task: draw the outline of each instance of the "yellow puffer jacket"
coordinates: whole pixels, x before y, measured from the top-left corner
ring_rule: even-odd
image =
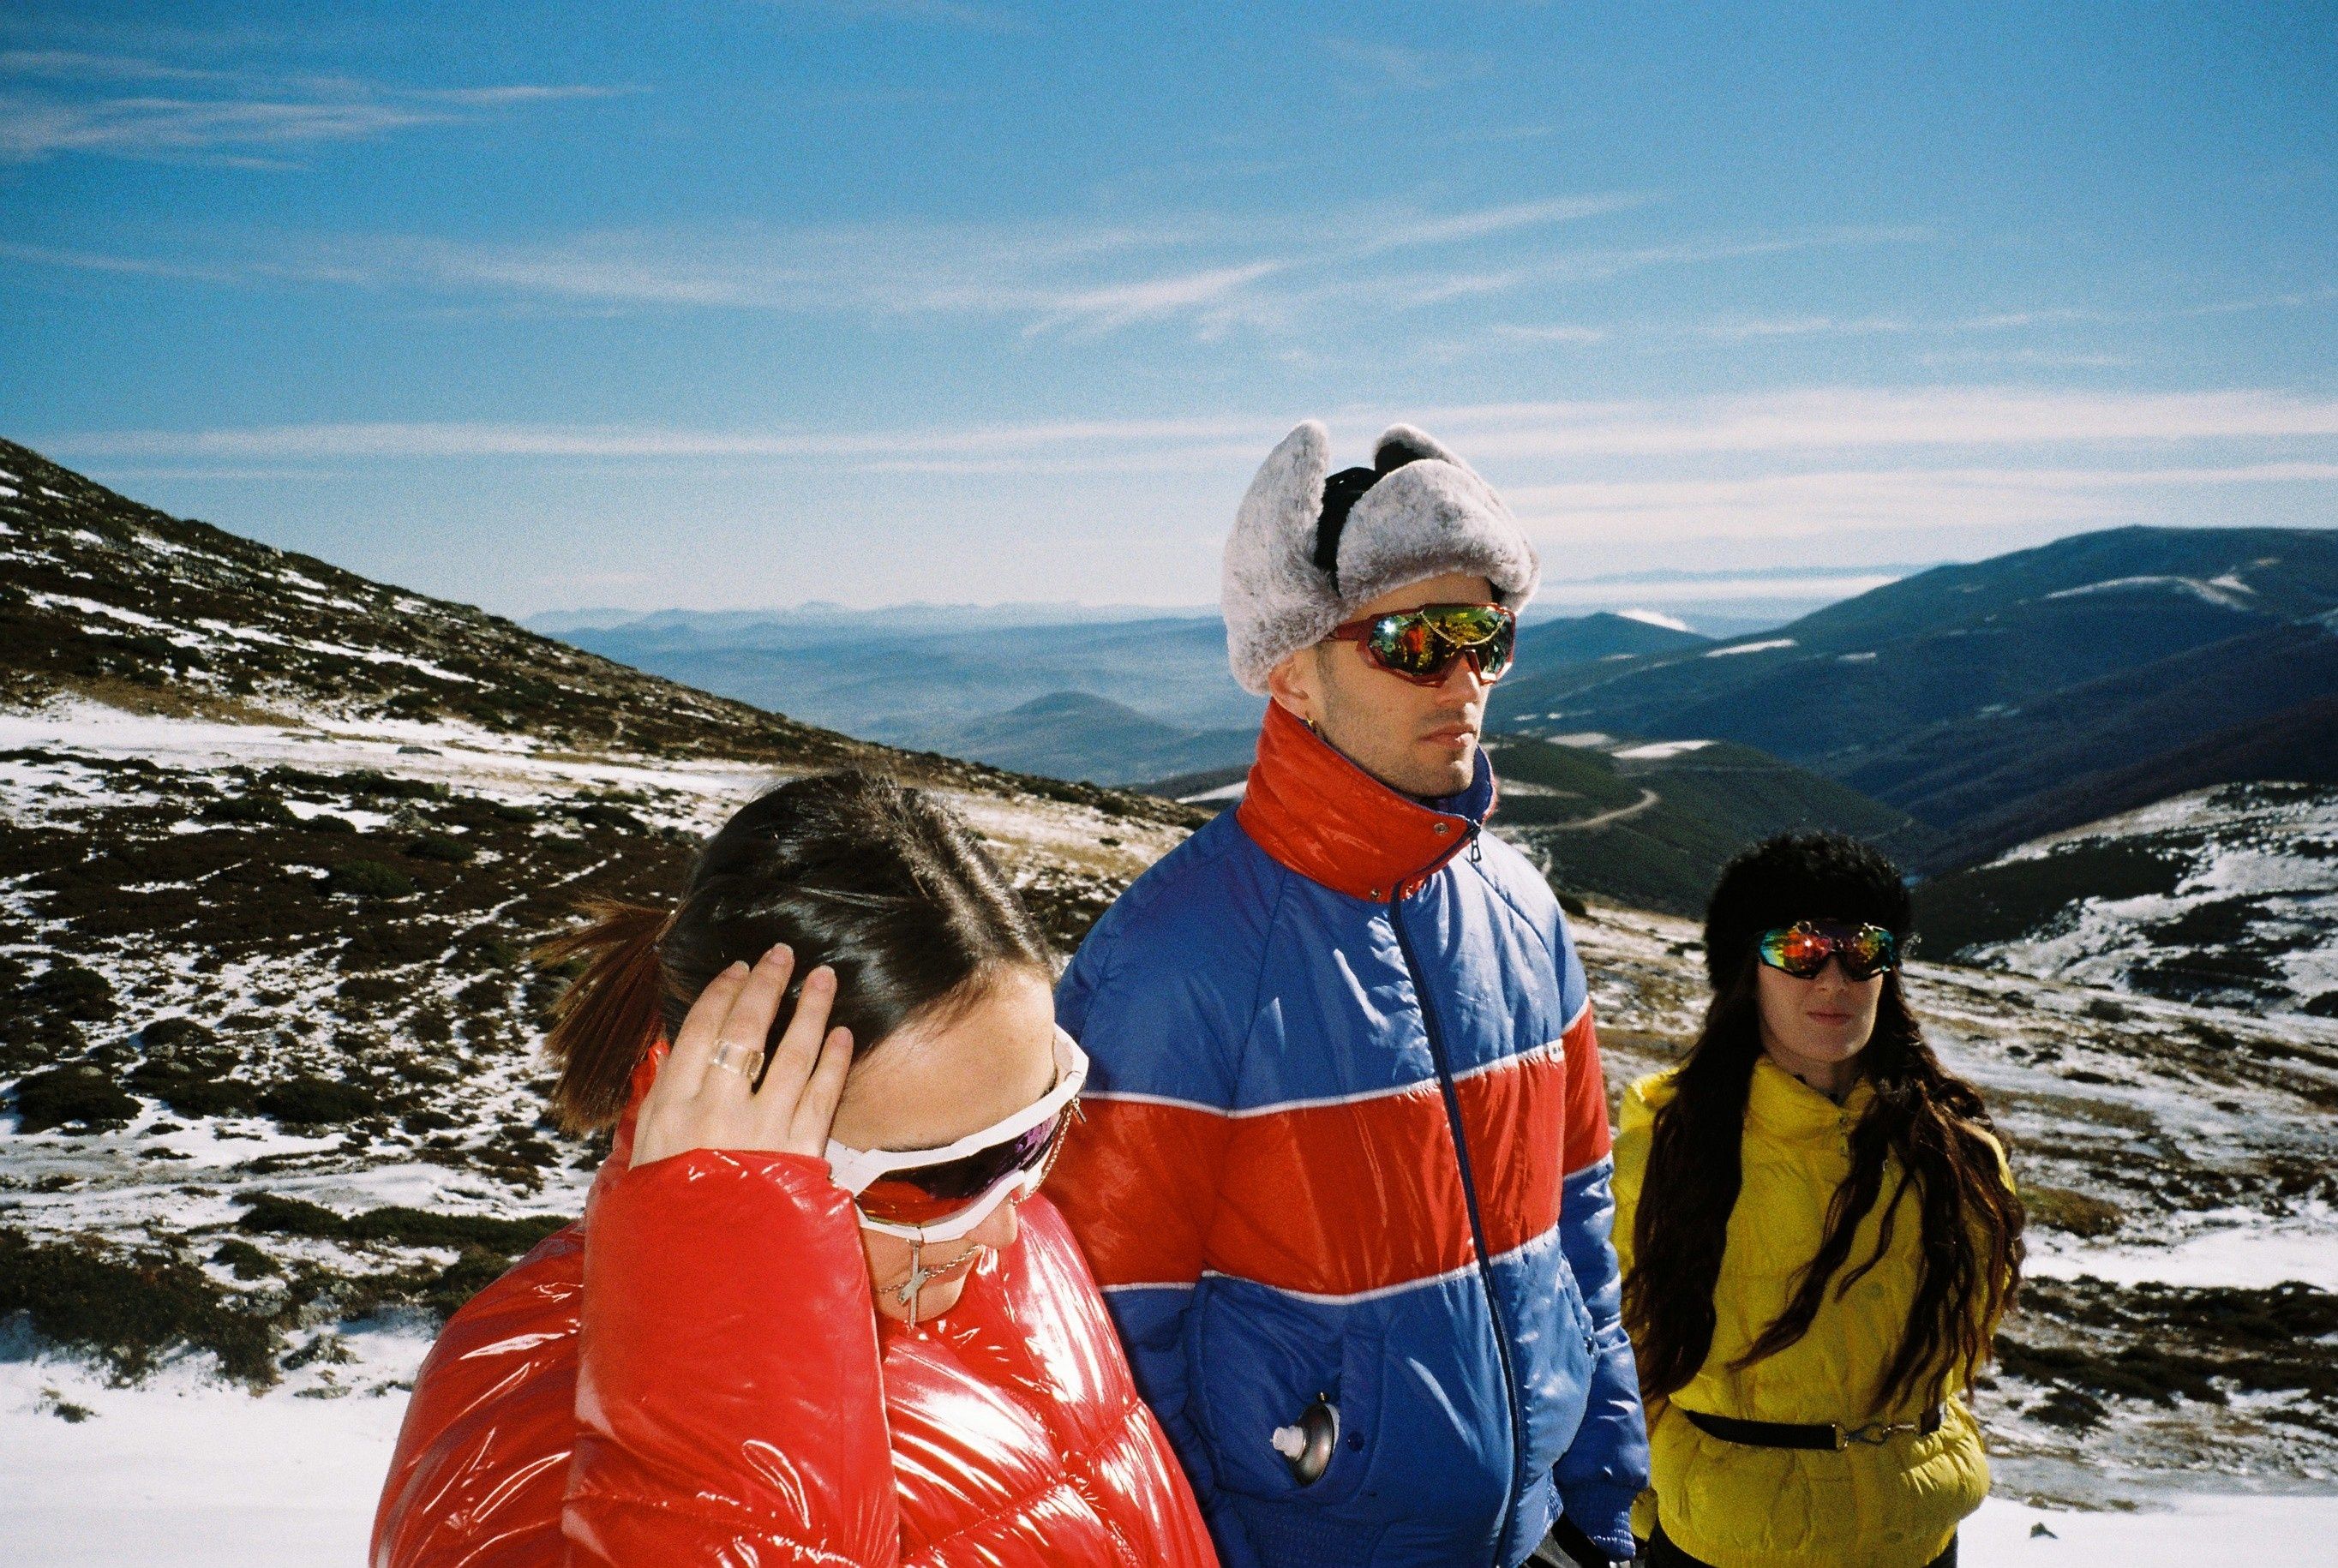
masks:
[[[1809,1568],[1812,1565],[1920,1568],[1939,1555],[1989,1491],[1989,1475],[1976,1422],[1952,1392],[1939,1431],[1822,1452],[1734,1445],[1707,1436],[1683,1417],[1681,1408],[1741,1419],[1801,1424],[1913,1421],[1922,1407],[1911,1400],[1881,1411],[1862,1408],[1898,1346],[1918,1279],[1920,1228],[1911,1198],[1904,1203],[1886,1257],[1841,1299],[1831,1290],[1803,1338],[1740,1372],[1729,1367],[1786,1306],[1796,1273],[1818,1250],[1829,1202],[1851,1170],[1847,1134],[1872,1096],[1863,1083],[1839,1106],[1763,1058],[1752,1076],[1742,1146],[1743,1187],[1728,1223],[1711,1351],[1696,1377],[1651,1417],[1652,1484],[1634,1513],[1635,1534],[1649,1537],[1658,1518],[1677,1547],[1716,1568]],[[1672,1097],[1668,1073],[1636,1082],[1625,1095],[1615,1145],[1615,1244],[1627,1273],[1655,1112]],[[1872,1253],[1884,1204],[1880,1200],[1860,1228],[1849,1255],[1852,1268]],[[1887,1200],[1897,1188],[1899,1164],[1888,1166],[1881,1190]]]

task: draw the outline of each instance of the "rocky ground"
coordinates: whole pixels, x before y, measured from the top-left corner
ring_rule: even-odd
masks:
[[[527,949],[565,922],[584,895],[670,899],[696,838],[776,774],[767,764],[566,753],[461,726],[285,727],[143,716],[69,702],[0,719],[0,1079],[13,1082],[14,1131],[0,1137],[0,1315],[22,1310],[38,1334],[135,1377],[187,1346],[210,1352],[223,1375],[260,1388],[314,1366],[326,1387],[342,1325],[441,1316],[576,1208],[599,1150],[560,1135],[541,1114],[548,1076],[536,1054],[542,1010],[562,978],[529,965]],[[1068,802],[949,790],[1064,942],[1074,941],[1115,890],[1175,836],[1164,826]]]

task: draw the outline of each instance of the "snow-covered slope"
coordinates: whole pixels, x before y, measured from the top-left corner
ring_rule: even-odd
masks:
[[[2016,972],[2081,981],[2145,994],[2251,1008],[2338,1016],[2338,785],[2258,783],[2196,791],[2019,847],[1989,864],[1929,883],[1919,896],[1922,924],[1934,952]]]
[[[897,768],[950,793],[1065,942],[1184,830],[1178,808],[867,747],[600,663],[458,607],[421,601],[133,506],[14,449],[0,449],[0,1552],[6,1563],[309,1563],[357,1558],[408,1385],[439,1319],[545,1229],[575,1212],[596,1151],[543,1122],[537,1014],[557,979],[530,970],[524,954],[586,894],[669,894],[696,836],[770,778],[846,760]],[[2338,1021],[2217,1009],[2000,973],[1920,965],[1915,995],[1946,1055],[1981,1084],[2008,1132],[2032,1212],[2032,1288],[1982,1399],[2006,1500],[1974,1525],[1973,1544],[2017,1539],[2038,1563],[2090,1563],[2137,1551],[2119,1514],[2071,1515],[2069,1504],[2158,1506],[2186,1488],[2214,1494],[2176,1516],[2186,1562],[2291,1563],[2277,1544],[2338,1523],[2338,1509],[2298,1502],[2217,1556],[2235,1490],[2338,1491]],[[1579,926],[1616,1086],[1671,1059],[1702,1010],[1692,926],[1599,905]]]
[[[135,505],[17,448],[0,446],[0,1323],[126,1379],[191,1353],[233,1384],[314,1394],[355,1387],[373,1360],[344,1358],[350,1333],[419,1335],[576,1207],[594,1153],[545,1122],[537,1017],[559,982],[525,956],[588,896],[670,898],[702,834],[773,779],[841,763],[888,769],[947,794],[984,833],[1060,940],[1073,941],[1138,867],[1174,840],[1190,815],[1168,803],[875,748],[607,664],[461,606],[418,598]]]

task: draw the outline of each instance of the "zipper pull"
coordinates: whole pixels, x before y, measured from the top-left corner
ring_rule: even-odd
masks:
[[[1469,830],[1468,860],[1474,866],[1482,864],[1482,851],[1479,840],[1482,828],[1474,824]]]

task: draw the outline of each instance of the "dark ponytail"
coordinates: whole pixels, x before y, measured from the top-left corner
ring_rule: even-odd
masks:
[[[840,981],[832,1022],[851,1030],[857,1054],[873,1047],[917,1014],[931,1017],[977,1002],[1004,971],[1021,967],[1052,977],[1054,954],[1008,881],[961,820],[930,794],[858,769],[785,782],[740,809],[701,849],[673,913],[603,901],[586,905],[587,924],[546,942],[536,955],[545,963],[585,965],[554,1006],[547,1050],[559,1071],[552,1107],[562,1124],[578,1132],[609,1127],[624,1112],[632,1071],[655,1039],[673,1036],[704,985],[733,961],[753,960],[781,941],[796,950],[798,978],[825,963]]]
[[[545,1051],[562,1070],[551,1100],[557,1119],[574,1132],[607,1126],[623,1109],[626,1083],[644,1045],[658,1031],[663,1000],[659,944],[673,922],[670,916],[650,908],[607,899],[590,899],[582,906],[588,922],[543,943],[531,956],[540,965],[557,967],[582,958],[585,966],[554,1002]]]

